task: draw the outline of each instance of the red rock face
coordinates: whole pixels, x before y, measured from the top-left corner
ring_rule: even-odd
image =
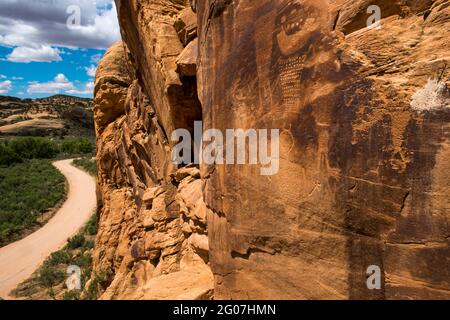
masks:
[[[448,30],[450,26],[450,2],[446,0],[359,0],[355,1],[307,0],[216,0],[190,1],[193,12],[184,0],[116,1],[125,46],[115,45],[100,64],[96,79],[95,117],[98,141],[100,225],[94,256],[94,271],[107,276],[102,286],[102,298],[183,299],[199,298],[244,299],[450,299],[450,96],[450,71]],[[280,169],[275,175],[263,176],[258,165],[226,165],[176,166],[171,160],[174,142],[169,139],[174,129],[183,128],[192,132],[195,120],[203,120],[203,129],[278,129],[280,133]],[[380,271],[380,287],[375,289],[367,285],[373,283],[373,271]],[[380,25],[369,27],[379,9]]]
[[[281,164],[279,174],[266,178],[253,166],[227,166],[203,167],[202,172],[206,185],[204,193],[207,205],[214,212],[209,215],[210,258],[215,278],[215,298],[345,299],[450,298],[450,270],[445,267],[449,262],[449,166],[444,160],[449,153],[449,126],[450,114],[448,89],[434,89],[426,83],[432,78],[441,83],[441,88],[448,88],[449,70],[446,66],[449,44],[444,31],[450,24],[448,1],[429,2],[415,1],[374,1],[382,8],[382,26],[379,30],[366,28],[368,1],[256,1],[199,1],[196,6],[199,24],[199,49],[198,84],[205,128],[275,128],[281,131]],[[381,290],[369,290],[367,286],[367,270],[373,264],[383,271]],[[431,104],[436,107],[425,111],[420,108]],[[441,102],[433,105],[431,95]]]
[[[196,27],[191,25],[192,19],[186,19],[188,8],[183,3],[127,1],[117,4],[126,43],[119,42],[111,48],[99,64],[95,86],[95,116],[97,140],[99,219],[99,229],[93,256],[94,268],[92,279],[89,284],[96,287],[101,299],[210,299],[213,289],[213,277],[209,264],[209,249],[206,222],[207,210],[203,198],[199,169],[194,166],[177,167],[172,161],[170,134],[176,128],[189,128],[196,119],[201,119],[201,109],[196,93],[195,68],[189,53],[180,70],[190,71],[189,77],[177,73],[177,59],[185,49],[184,44],[189,45]]]

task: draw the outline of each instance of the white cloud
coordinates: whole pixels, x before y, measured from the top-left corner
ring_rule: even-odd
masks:
[[[32,62],[49,62],[60,61],[62,60],[59,54],[58,49],[53,48],[49,46],[42,46],[37,48],[23,47],[18,47],[14,48],[12,52],[7,56],[7,60],[11,62],[27,63]]]
[[[31,82],[26,90],[30,94],[34,94],[38,93],[45,94],[55,94],[63,92],[66,92],[70,90],[76,90],[76,88],[72,82],[70,82],[64,74],[58,74],[53,81],[43,83],[35,82]]]
[[[64,75],[60,73],[61,74],[56,75],[53,81],[43,83],[37,82],[30,82],[27,90],[28,94],[58,94],[63,93],[75,95],[92,95],[94,88],[94,82],[87,82],[83,87],[79,88]]]
[[[64,74],[58,74],[54,79],[55,82],[58,83],[65,83],[69,82],[67,78]]]
[[[96,41],[101,44],[105,43],[105,40],[109,44],[98,47],[98,45],[95,47],[105,49],[111,46],[112,44],[120,39],[120,29],[118,23],[117,13],[114,5],[111,10],[104,11],[100,15],[96,15],[94,19],[94,23],[90,25],[83,25],[76,27],[71,28],[72,31],[85,38],[85,39],[92,40],[93,44]]]
[[[115,42],[120,39],[120,31],[114,0],[104,0],[100,1],[84,0],[35,1],[25,0],[1,0],[0,5],[0,45],[36,48],[40,46],[45,46],[75,48],[91,48],[104,49],[108,48]],[[81,26],[69,26],[67,22],[71,14],[66,11],[71,4],[80,7],[81,19]],[[102,10],[98,10],[100,6],[104,6]]]
[[[17,21],[8,20],[6,21],[13,24],[14,31],[8,31],[3,24],[4,23],[0,24],[0,35],[4,33],[4,35],[0,37],[0,44],[8,46],[28,46],[31,44],[28,40],[29,36],[33,36],[38,34],[38,30],[34,27],[30,25],[23,24]]]
[[[92,96],[94,89],[94,82],[87,82],[82,90],[74,89],[76,90],[69,90],[65,92],[68,94],[83,95],[87,95],[91,94]]]
[[[96,54],[92,56],[91,55],[90,61],[91,63],[98,64],[102,58],[103,56],[103,54]]]
[[[24,78],[22,77],[15,77],[15,76],[10,79],[17,81],[24,80]]]
[[[89,67],[85,67],[86,72],[89,77],[95,77],[96,71],[96,66],[92,65]]]
[[[8,80],[5,81],[1,82],[0,83],[0,94],[5,94],[9,92],[11,90],[12,86],[12,82]]]
[[[0,75],[0,79],[6,79],[7,77],[5,75],[1,74]]]

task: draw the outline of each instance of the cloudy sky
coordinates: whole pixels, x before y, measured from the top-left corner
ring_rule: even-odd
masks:
[[[92,97],[93,80],[98,62],[106,50],[116,41],[120,39],[120,32],[117,20],[116,9],[112,0],[0,0],[0,95],[9,95],[23,98],[32,97],[43,97],[59,93],[88,97]]]

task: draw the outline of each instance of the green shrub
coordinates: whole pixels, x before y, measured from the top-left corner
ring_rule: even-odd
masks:
[[[82,234],[77,234],[68,240],[67,247],[69,249],[73,250],[84,246],[86,240],[84,235]]]
[[[85,233],[92,236],[97,234],[97,214],[93,214],[89,221],[88,222],[85,227]]]
[[[84,248],[89,249],[90,249],[94,248],[95,244],[94,241],[90,240],[86,240],[84,246]]]
[[[18,154],[14,152],[14,151],[10,146],[0,142],[0,165],[5,165],[7,166],[14,163],[18,163],[22,162],[22,160]]]
[[[84,154],[91,153],[94,151],[94,147],[92,143],[86,138],[79,138],[77,139],[70,139],[63,141],[63,142],[61,146],[61,151],[66,154]]]
[[[16,154],[22,159],[50,159],[54,157],[59,153],[59,149],[58,145],[54,142],[50,140],[44,138],[30,137],[20,138],[9,141],[9,145]]]
[[[66,278],[66,274],[62,271],[59,270],[54,267],[52,267],[44,265],[39,271],[39,280],[42,285],[49,288],[62,282]]]
[[[92,142],[86,138],[79,138],[62,140],[62,142],[58,142],[48,138],[40,137],[21,137],[19,138],[0,140],[0,166],[9,166],[16,163],[20,163],[27,159],[50,159],[55,158],[58,154],[62,153],[66,155],[73,155],[92,154],[95,148]],[[95,162],[90,164],[90,160],[85,160],[86,163],[89,167],[89,172],[93,173],[95,168]]]
[[[82,254],[76,257],[75,258],[72,263],[73,264],[78,266],[82,268],[89,267],[92,263],[92,257],[90,253],[82,253]]]
[[[63,295],[62,300],[80,300],[80,291],[76,290],[71,290],[73,291],[66,291]]]
[[[66,250],[61,250],[53,253],[50,256],[45,262],[47,264],[51,266],[56,266],[60,264],[70,264],[72,259],[71,253]]]
[[[87,289],[85,290],[84,295],[84,300],[97,300],[98,298],[99,293],[98,290],[98,282],[94,281],[91,281]]]
[[[108,277],[106,276],[106,272],[102,271],[93,275],[92,280],[87,287],[84,292],[84,300],[94,300],[98,299],[99,293],[99,289],[105,289],[110,283],[110,281],[108,281]]]
[[[25,159],[50,159],[55,157],[59,152],[59,147],[57,143],[51,140],[45,138],[31,137],[24,137],[10,140],[6,140],[0,141],[0,165],[10,165],[21,162]]]
[[[56,300],[56,294],[53,289],[54,288],[50,288],[47,292],[48,296],[53,299]]]

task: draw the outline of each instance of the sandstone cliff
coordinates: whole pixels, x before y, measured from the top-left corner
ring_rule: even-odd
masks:
[[[255,1],[233,0],[144,0],[116,1],[124,43],[118,43],[108,52],[98,68],[95,89],[95,112],[98,153],[98,192],[100,215],[94,262],[96,274],[101,276],[102,298],[181,299],[269,299],[405,299],[450,298],[450,126],[449,59],[450,0],[337,0],[267,0]],[[171,160],[172,143],[169,138],[174,129],[185,128],[192,131],[194,120],[203,120],[204,129],[253,128],[280,129],[280,170],[275,176],[261,176],[258,167],[250,165],[175,166]],[[382,271],[381,290],[369,290],[366,284],[368,266],[378,266]],[[368,8],[371,4],[381,8],[381,25],[377,28],[367,28]]]
[[[104,290],[101,299],[206,299],[211,297],[213,286],[213,278],[209,265],[209,250],[206,223],[206,207],[203,199],[199,168],[192,166],[178,169],[171,163],[171,147],[166,133],[173,124],[170,117],[158,117],[168,110],[159,108],[172,108],[179,98],[182,104],[192,107],[187,101],[191,99],[194,107],[198,107],[198,100],[183,94],[185,87],[176,81],[177,77],[175,60],[177,55],[168,58],[163,54],[152,57],[154,61],[148,67],[132,64],[133,58],[120,41],[110,49],[99,65],[95,85],[95,111],[97,139],[99,219],[99,228],[94,256],[94,280],[98,279],[99,285]],[[159,82],[151,82],[157,92],[147,95],[143,89],[139,72],[140,68],[149,70]],[[188,94],[194,92],[195,82],[191,82],[186,90]],[[159,40],[162,45],[171,46],[163,34]]]

